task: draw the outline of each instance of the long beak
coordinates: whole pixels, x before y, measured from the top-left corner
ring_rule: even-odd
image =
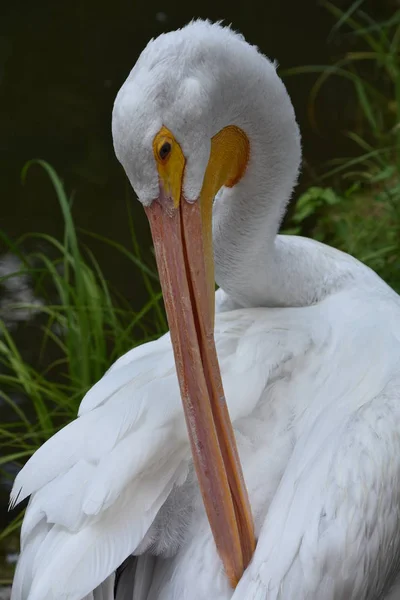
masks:
[[[170,330],[181,394],[195,466],[206,511],[219,554],[222,560],[231,585],[235,587],[251,558],[255,548],[254,527],[247,492],[244,482],[233,431],[225,400],[214,340],[214,308],[210,307],[214,300],[214,281],[210,282],[205,259],[202,216],[198,202],[188,203],[182,195],[178,206],[174,207],[172,201],[161,191],[159,199],[146,208],[151,228],[164,299]]]

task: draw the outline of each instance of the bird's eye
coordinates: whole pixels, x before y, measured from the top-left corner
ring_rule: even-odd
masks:
[[[167,141],[165,142],[164,142],[159,150],[159,156],[161,160],[165,160],[167,158],[171,151],[171,143]]]

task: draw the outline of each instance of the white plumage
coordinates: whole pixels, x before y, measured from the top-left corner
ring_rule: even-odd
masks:
[[[247,173],[238,185],[222,191],[214,205],[214,240],[217,280],[221,287],[216,296],[215,338],[224,386],[255,521],[258,542],[255,555],[234,592],[229,586],[217,554],[194,475],[169,334],[124,355],[84,397],[78,417],[38,450],[16,478],[12,497],[20,501],[32,493],[21,536],[22,552],[14,582],[12,600],[112,600],[116,570],[131,554],[141,554],[139,562],[129,561],[116,586],[118,600],[365,600],[386,599],[400,569],[400,299],[373,271],[341,252],[304,238],[275,236],[282,211],[296,179],[300,155],[298,132],[289,98],[271,63],[229,29],[196,21],[179,32],[170,33],[150,43],[117,98],[113,123],[116,151],[144,205],[153,197],[154,166],[146,145],[162,123],[181,134],[189,171],[185,182],[188,197],[197,196],[204,171],[202,142],[230,122],[245,127],[254,148]],[[190,91],[190,102],[176,105],[174,92],[182,87]]]

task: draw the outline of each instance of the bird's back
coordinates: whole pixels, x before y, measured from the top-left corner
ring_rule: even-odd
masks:
[[[235,430],[259,540],[255,556],[233,598],[265,598],[242,591],[245,585],[269,586],[269,599],[295,597],[339,600],[374,599],[385,572],[388,583],[398,567],[400,530],[396,518],[399,504],[400,358],[400,308],[397,295],[375,282],[371,285],[353,284],[309,307],[238,309],[217,314],[215,335],[226,397]],[[232,596],[219,562],[193,472],[169,336],[124,355],[83,400],[79,418],[55,436],[37,452],[17,477],[13,494],[21,499],[33,493],[23,526],[22,553],[13,590],[13,600],[82,599],[110,576],[97,595],[114,594],[114,572],[130,554],[145,552],[157,554],[147,600],[202,599],[211,596],[226,599]],[[331,596],[325,590],[333,589],[347,564],[346,584]],[[339,556],[334,556],[335,535],[343,547]],[[364,581],[355,581],[358,566],[363,565]],[[121,577],[119,591],[129,589],[129,579]],[[390,563],[382,563],[382,544]]]

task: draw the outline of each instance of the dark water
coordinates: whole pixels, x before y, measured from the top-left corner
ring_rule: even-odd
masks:
[[[0,227],[12,240],[29,231],[39,231],[61,236],[62,220],[50,184],[38,168],[32,170],[25,188],[20,183],[21,168],[30,158],[43,158],[52,164],[64,180],[69,191],[74,191],[74,217],[78,225],[129,245],[125,198],[126,184],[124,175],[113,154],[110,126],[110,116],[115,95],[148,40],[162,32],[182,26],[193,17],[206,17],[231,23],[270,57],[278,60],[282,69],[299,65],[330,63],[342,47],[326,41],[334,21],[327,11],[312,0],[275,0],[238,3],[226,0],[204,0],[200,2],[127,1],[71,0],[67,3],[48,0],[3,0],[0,7]],[[286,83],[294,103],[303,134],[305,163],[316,168],[325,160],[350,150],[342,132],[347,127],[352,102],[350,89],[340,80],[325,89],[320,99],[320,133],[312,131],[307,120],[306,105],[313,76],[287,78]],[[86,240],[93,249],[106,275],[131,302],[134,308],[140,307],[145,299],[144,290],[129,265],[102,245]],[[147,225],[139,203],[134,203],[134,211],[137,231],[143,246],[150,246]],[[391,12],[390,2],[376,1],[369,4],[376,17],[380,16],[377,11]],[[35,350],[35,340],[26,339],[23,351],[27,356]],[[5,492],[0,500],[0,528],[5,516]],[[304,168],[303,185],[310,179],[310,170]],[[345,8],[349,2],[339,0],[337,4]],[[0,404],[0,421],[6,417]]]

